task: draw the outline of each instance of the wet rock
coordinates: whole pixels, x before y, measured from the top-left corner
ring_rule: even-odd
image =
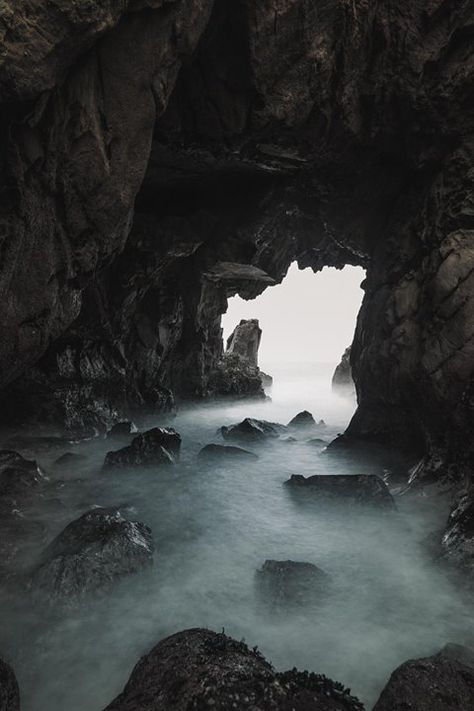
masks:
[[[27,459],[18,453],[10,450],[0,450],[0,497],[9,497],[14,498],[22,495],[26,495],[33,489],[39,485],[46,483],[47,478],[38,465],[36,461]]]
[[[2,660],[0,660],[0,711],[20,711],[20,697],[18,684],[14,672],[12,668]]]
[[[441,653],[430,657],[407,661],[395,670],[374,707],[373,711],[460,711],[474,708],[474,669],[449,655]]]
[[[217,711],[228,711],[232,709],[257,711],[363,711],[363,706],[341,685],[323,676],[296,671],[277,673],[256,649],[251,650],[242,642],[238,642],[227,636],[203,629],[190,629],[176,634],[163,640],[138,662],[123,692],[104,711],[152,711],[159,709],[170,711],[181,711],[213,709]]]
[[[377,476],[373,475],[317,475],[306,478],[300,475],[292,475],[285,485],[296,491],[308,493],[316,501],[320,499],[325,500],[331,499],[337,501],[369,505],[383,509],[392,510],[396,507],[394,501],[385,482]]]
[[[329,576],[315,565],[305,562],[266,560],[262,568],[257,571],[256,579],[259,596],[264,604],[273,609],[288,609],[303,606],[321,601],[321,596],[328,584]]]
[[[313,416],[310,412],[305,410],[299,413],[289,422],[288,427],[291,428],[303,428],[314,427],[316,426],[316,422]]]
[[[237,355],[232,353],[226,353],[220,361],[216,369],[211,375],[209,384],[210,392],[215,396],[234,398],[265,398],[265,394],[263,388],[259,370]]]
[[[474,581],[474,497],[471,491],[462,496],[452,510],[449,516],[446,528],[440,539],[440,544],[438,548],[439,557],[450,565],[454,565],[466,575],[468,579]]]
[[[172,428],[154,428],[133,439],[130,445],[119,450],[107,453],[104,464],[104,468],[158,465],[172,465],[179,457],[181,442],[181,436]]]
[[[351,347],[348,347],[342,356],[341,361],[336,368],[332,380],[332,387],[334,391],[336,391],[347,394],[355,394],[355,387],[352,375],[352,369],[350,361]]]
[[[107,591],[121,578],[146,569],[152,565],[154,547],[151,529],[143,523],[129,520],[124,517],[120,509],[107,509],[97,508],[86,513],[68,525],[49,545],[44,552],[40,563],[31,575],[29,581],[29,587],[33,594],[46,598],[53,603],[57,601],[66,604],[76,604],[88,596]]]
[[[274,439],[278,438],[285,433],[286,429],[283,425],[266,421],[250,418],[246,418],[241,422],[233,425],[220,427],[221,435],[226,439],[241,441],[260,442],[270,439]]]
[[[138,429],[134,423],[130,421],[123,421],[118,423],[114,424],[107,434],[107,439],[114,438],[119,438],[127,436],[138,433]]]
[[[206,462],[215,462],[250,461],[254,461],[258,459],[257,455],[240,447],[214,444],[208,444],[199,451],[198,458]]]

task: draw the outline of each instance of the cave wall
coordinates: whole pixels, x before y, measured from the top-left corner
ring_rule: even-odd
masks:
[[[403,0],[395,5],[366,0],[267,0],[257,3],[241,0],[104,3],[81,2],[68,14],[56,4],[35,0],[31,22],[25,23],[26,1],[5,14],[6,54],[0,67],[0,87],[4,104],[2,229],[0,380],[4,388],[4,413],[31,409],[32,392],[43,416],[93,419],[143,405],[171,407],[172,395],[195,398],[209,394],[209,376],[221,354],[220,318],[229,295],[239,293],[248,299],[282,278],[293,260],[316,271],[326,265],[360,264],[366,268],[365,295],[350,356],[360,405],[349,429],[352,434],[393,443],[428,455],[423,472],[430,474],[441,466],[455,476],[468,471],[471,459],[473,347],[472,152],[474,9],[469,1]]]

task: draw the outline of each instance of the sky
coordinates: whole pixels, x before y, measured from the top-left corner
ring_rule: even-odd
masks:
[[[360,285],[365,276],[363,268],[346,266],[342,271],[327,267],[315,274],[311,269],[299,270],[295,262],[290,268],[282,284],[267,288],[263,294],[251,301],[246,301],[237,296],[229,299],[228,311],[223,317],[224,338],[227,338],[241,319],[257,318],[263,331],[259,357],[261,368],[267,363],[302,363],[307,362],[338,363],[343,352],[352,341],[357,317],[363,295]]]

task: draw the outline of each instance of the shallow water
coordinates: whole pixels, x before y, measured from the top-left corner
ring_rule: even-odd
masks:
[[[293,667],[308,668],[340,680],[371,707],[392,670],[407,658],[431,654],[447,642],[473,643],[472,609],[441,571],[427,562],[419,542],[446,517],[445,501],[399,498],[398,513],[387,514],[345,507],[317,509],[295,498],[281,485],[291,474],[348,473],[348,464],[320,454],[323,445],[308,444],[306,434],[296,443],[273,441],[258,451],[258,462],[225,468],[197,465],[196,456],[203,444],[222,441],[216,428],[251,416],[286,423],[300,410],[307,409],[327,423],[313,434],[328,442],[346,427],[355,404],[330,392],[330,365],[276,374],[272,402],[223,403],[182,408],[177,417],[147,417],[139,426],[172,425],[183,437],[181,462],[173,470],[99,473],[105,453],[112,443],[98,440],[74,447],[88,457],[71,471],[55,475],[50,462],[65,450],[37,454],[37,458],[56,479],[65,478],[66,484],[36,506],[35,515],[47,522],[51,539],[69,522],[94,505],[133,505],[136,517],[152,526],[156,545],[155,564],[151,571],[129,578],[103,600],[93,602],[79,611],[42,611],[20,596],[1,600],[2,629],[1,654],[12,662],[19,678],[23,711],[100,711],[121,690],[139,656],[166,635],[188,627],[206,626],[229,634],[259,648],[280,669]],[[296,614],[265,615],[255,596],[254,574],[267,558],[314,562],[332,576],[327,598],[318,609]]]

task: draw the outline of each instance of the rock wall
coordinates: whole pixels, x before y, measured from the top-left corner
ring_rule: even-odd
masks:
[[[4,388],[4,413],[18,412],[38,392],[49,413],[67,399],[71,421],[79,407],[92,412],[149,404],[169,407],[172,391],[179,396],[204,396],[208,390],[209,375],[222,353],[220,321],[228,296],[237,292],[249,298],[282,278],[292,260],[314,269],[355,263],[366,268],[365,296],[351,353],[359,407],[348,432],[427,454],[422,473],[442,472],[458,478],[471,470],[473,414],[473,287],[472,96],[474,8],[469,0],[404,0],[395,6],[368,1],[270,0],[260,4],[244,0],[145,0],[115,3],[78,2],[67,11],[56,3],[4,2],[1,20],[6,49],[0,63],[0,90],[3,107],[0,294],[0,382]]]

